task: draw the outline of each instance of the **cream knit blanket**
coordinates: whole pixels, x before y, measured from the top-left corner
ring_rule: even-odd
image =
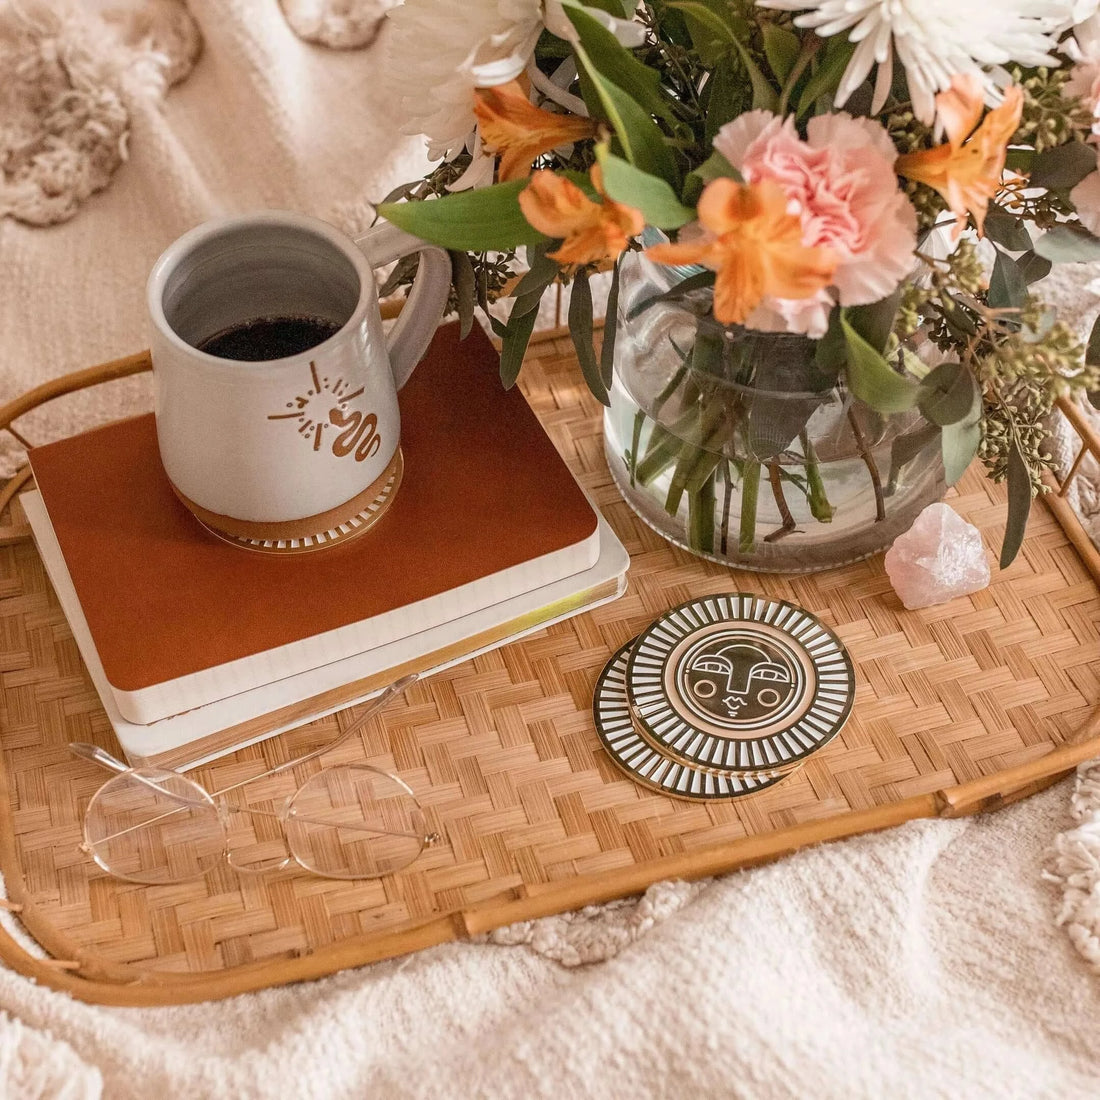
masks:
[[[662,884],[637,901],[507,929],[483,943],[448,946],[304,985],[193,1007],[134,1011],[86,1006],[0,969],[0,1096],[13,1098],[165,1098],[560,1097],[1060,1097],[1098,1095],[1100,984],[1053,921],[1062,893],[1041,879],[1045,849],[1068,821],[1069,782],[1013,808],[974,820],[926,822],[806,852],[778,864],[702,885]],[[305,44],[290,32],[274,0],[190,0],[205,46],[195,72],[165,95],[116,79],[115,94],[127,113],[129,159],[70,221],[46,230],[0,218],[0,400],[46,378],[144,346],[142,289],[145,273],[160,250],[184,229],[215,213],[267,206],[289,207],[340,220],[354,205],[418,171],[419,151],[395,132],[393,106],[377,80],[374,50],[334,52]],[[144,383],[133,381],[74,399],[23,429],[40,440],[148,406]],[[1075,310],[1095,309],[1100,299],[1078,280],[1064,292]]]

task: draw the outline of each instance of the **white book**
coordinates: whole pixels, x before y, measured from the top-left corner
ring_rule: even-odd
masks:
[[[604,519],[598,519],[598,551],[595,563],[588,569],[431,627],[299,673],[247,689],[149,724],[134,723],[122,714],[96,648],[40,492],[31,491],[20,497],[46,569],[119,743],[131,764],[154,763],[185,769],[374,696],[395,678],[413,671],[428,675],[617,598],[625,591],[629,556]]]

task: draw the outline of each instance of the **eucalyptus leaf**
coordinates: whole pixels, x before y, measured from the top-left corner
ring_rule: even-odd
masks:
[[[464,340],[469,334],[472,328],[476,304],[476,286],[475,274],[468,254],[463,251],[453,251],[449,253],[452,270],[452,283],[455,293],[457,311],[460,322],[460,339]]]
[[[1017,252],[1029,250],[1032,242],[1022,220],[997,204],[990,202],[984,223],[984,231],[986,236],[995,243],[1010,251]]]
[[[1093,324],[1086,347],[1085,356],[1085,363],[1091,366],[1100,365],[1100,316],[1098,316]]]
[[[580,268],[573,277],[568,314],[568,324],[583,376],[591,392],[605,406],[610,404],[608,393],[601,376],[600,366],[595,353],[593,342],[593,302],[587,269]]]
[[[944,362],[935,367],[920,383],[918,405],[922,413],[929,421],[942,427],[966,420],[976,420],[981,411],[981,392],[975,377],[968,367],[958,362]]]
[[[892,370],[883,355],[868,343],[842,315],[841,324],[847,351],[847,378],[849,387],[854,395],[875,410],[885,413],[904,411],[912,407],[916,400],[918,390],[915,383]]]
[[[603,186],[608,196],[614,200],[634,207],[641,211],[647,224],[664,229],[678,228],[695,218],[695,210],[680,203],[670,185],[663,179],[644,172],[609,152],[604,142],[596,147],[596,155],[603,174]]]
[[[1017,441],[1013,440],[1009,453],[1007,466],[1008,512],[1000,559],[1000,568],[1006,569],[1015,558],[1022,544],[1030,511],[1033,492],[1030,474],[1026,461]]]
[[[1058,224],[1034,242],[1033,249],[1038,255],[1054,262],[1080,262],[1100,260],[1100,240],[1081,225]]]
[[[524,299],[517,299],[510,314],[508,323],[501,333],[502,344],[500,362],[500,377],[504,389],[511,389],[517,380],[538,315],[538,308],[530,309],[517,316],[517,308]]]
[[[941,449],[947,485],[954,485],[964,474],[976,455],[981,439],[980,419],[968,419],[942,427]]]
[[[1052,269],[1052,263],[1049,259],[1039,256],[1033,250],[1028,250],[1016,259],[1017,266],[1026,284],[1030,285],[1046,277]]]
[[[904,467],[932,444],[939,441],[941,429],[936,424],[924,422],[908,432],[895,438],[891,448],[891,467],[887,492],[892,493],[896,487],[899,478]]]
[[[518,246],[537,243],[547,239],[525,219],[518,202],[518,194],[529,184],[525,178],[478,189],[454,193],[439,199],[382,204],[378,208],[378,213],[396,226],[420,238],[448,249],[472,252],[493,251],[508,251]]]
[[[1047,149],[1035,155],[1030,168],[1029,186],[1053,190],[1070,190],[1097,168],[1097,148],[1078,141],[1074,141]]]
[[[901,297],[900,287],[890,295],[874,303],[847,308],[843,315],[855,331],[866,340],[869,345],[880,352],[886,348],[896,319]]]
[[[1026,303],[1028,295],[1026,282],[1015,261],[1005,252],[998,249],[990,281],[987,300],[990,306],[996,308],[1020,308]]]

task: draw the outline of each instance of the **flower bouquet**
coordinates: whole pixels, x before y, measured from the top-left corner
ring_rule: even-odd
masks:
[[[378,208],[383,217],[452,251],[454,306],[467,330],[479,305],[502,342],[501,380],[514,384],[545,290],[557,281],[570,282],[569,325],[586,383],[605,405],[608,457],[624,496],[657,529],[703,555],[766,568],[817,568],[881,549],[978,456],[995,480],[1007,479],[1009,506],[1001,566],[1014,560],[1046,464],[1044,423],[1058,394],[1100,387],[1100,328],[1085,346],[1030,293],[1055,262],[1100,259],[1100,23],[1096,0],[1012,0],[976,5],[878,0],[507,0],[409,0],[393,12],[385,77],[400,99],[406,130],[427,134],[435,171],[394,191]],[[611,268],[603,347],[594,348],[592,275]],[[814,531],[835,531],[828,554],[813,556]],[[491,301],[511,299],[507,320],[489,314]]]

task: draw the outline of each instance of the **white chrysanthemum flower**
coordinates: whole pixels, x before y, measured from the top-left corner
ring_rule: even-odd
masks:
[[[403,133],[426,135],[431,158],[450,157],[461,151],[474,128],[473,89],[507,83],[524,71],[543,25],[541,0],[407,0],[389,14],[389,36],[383,64],[384,80],[399,99]]]
[[[389,14],[389,35],[383,62],[383,79],[399,98],[403,133],[426,135],[431,159],[451,158],[462,150],[474,130],[473,97],[474,88],[498,86],[515,79],[526,69],[543,26],[563,38],[576,36],[559,0],[407,0]],[[644,28],[637,23],[615,18],[595,8],[587,13],[602,22],[627,46],[638,46],[644,38]]]
[[[805,12],[795,20],[797,26],[814,29],[821,38],[844,33],[857,46],[838,88],[835,106],[841,107],[878,64],[873,110],[879,110],[889,91],[895,54],[904,68],[915,115],[928,124],[934,120],[936,92],[946,89],[956,73],[978,72],[992,95],[996,93],[984,70],[1012,62],[1027,66],[1059,64],[1053,55],[1058,35],[1092,0],[984,0],[980,3],[948,0],[756,0],[760,7]]]

